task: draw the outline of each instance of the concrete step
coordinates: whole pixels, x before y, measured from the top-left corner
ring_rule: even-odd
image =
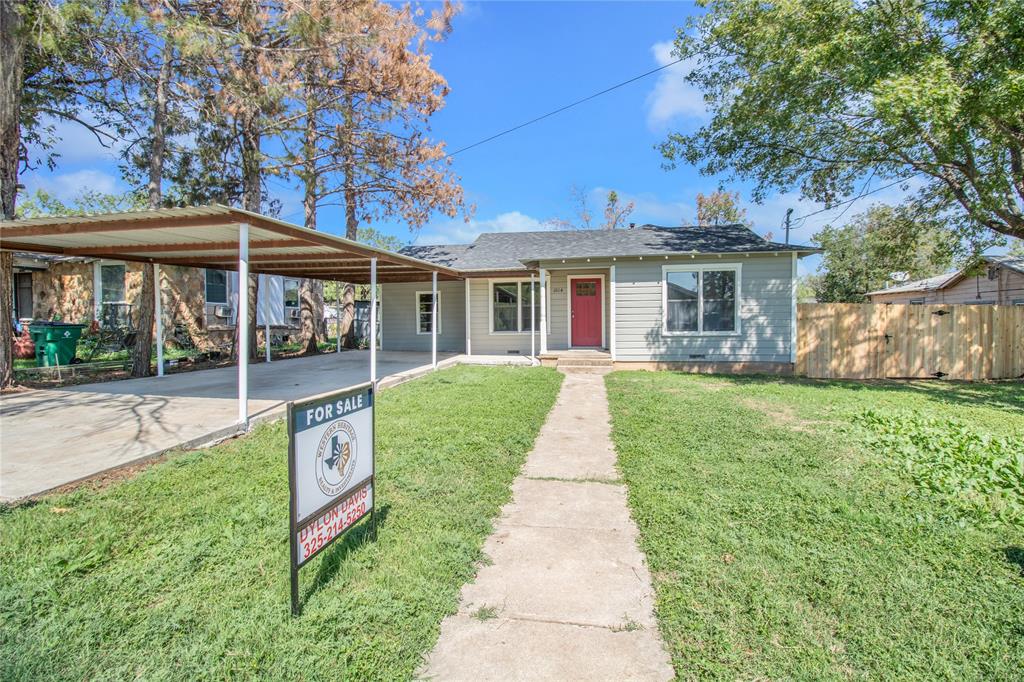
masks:
[[[614,370],[613,366],[601,366],[597,367],[591,366],[558,366],[557,370],[565,374],[595,374],[602,375],[610,373]]]
[[[557,367],[611,367],[613,363],[610,357],[560,357],[557,362]]]

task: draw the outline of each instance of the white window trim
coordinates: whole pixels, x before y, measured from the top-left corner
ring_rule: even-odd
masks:
[[[125,267],[125,279],[124,288],[125,298],[119,301],[110,301],[107,303],[127,303],[126,299],[128,294],[127,279],[128,270],[126,261],[111,260],[99,260],[94,262],[93,276],[94,282],[94,316],[97,321],[101,320],[102,308],[102,266],[112,266],[116,265]]]
[[[718,264],[668,265],[662,266],[662,316],[661,332],[663,336],[683,336],[698,337],[721,336],[741,336],[741,316],[742,298],[741,294],[742,272],[742,263],[723,263]],[[703,273],[707,271],[734,271],[736,275],[736,284],[734,314],[734,331],[703,331]],[[667,284],[667,275],[673,272],[692,272],[701,273],[698,277],[698,309],[697,313],[698,329],[694,331],[670,331],[667,327],[668,289]]]
[[[496,283],[528,283],[532,280],[528,277],[510,277],[506,278],[488,278],[488,327],[489,335],[495,336],[518,335],[525,336],[535,332],[533,330],[513,331],[494,331],[493,289]],[[517,294],[517,328],[522,326],[522,296]],[[547,310],[550,311],[551,291],[550,281],[548,281],[545,290],[547,302]],[[551,326],[550,314],[546,320],[546,334],[550,334]],[[540,288],[539,279],[534,281],[539,291]],[[540,312],[538,308],[537,315],[539,322]]]
[[[282,301],[283,309],[287,312],[289,309],[294,310],[301,308],[301,300],[302,278],[286,276],[282,276]],[[296,305],[289,305],[287,301],[287,297],[286,293],[288,280],[295,280],[298,295],[296,301]]]
[[[414,321],[415,331],[417,335],[431,336],[432,330],[424,331],[420,331],[419,318],[419,307],[421,295],[431,295],[433,290],[425,290],[421,291],[416,291],[414,295]],[[437,292],[436,312],[437,328],[437,336],[442,335],[441,294],[440,288]]]
[[[225,270],[218,270],[220,272],[223,272],[225,277],[225,301],[214,301],[210,300],[207,294],[207,272],[210,270],[217,270],[217,268],[203,268],[204,290],[204,294],[205,304],[214,305],[229,305],[231,298],[231,279],[230,272]]]
[[[605,303],[606,291],[606,280],[604,274],[578,274],[574,275],[567,275],[566,297],[567,305],[567,347],[589,348],[589,346],[574,345],[572,339],[572,308],[573,288],[572,284],[573,280],[582,279],[600,279],[601,283],[600,299],[601,309],[601,348],[607,348],[606,331],[606,307]]]

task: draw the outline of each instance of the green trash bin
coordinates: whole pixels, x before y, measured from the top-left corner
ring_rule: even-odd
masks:
[[[36,349],[36,366],[45,366],[68,365],[76,357],[77,343],[86,325],[54,322],[32,323],[29,330]]]

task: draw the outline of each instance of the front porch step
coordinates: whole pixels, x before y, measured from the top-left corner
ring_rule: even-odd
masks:
[[[557,358],[557,367],[612,367],[613,363],[610,357],[563,357]]]

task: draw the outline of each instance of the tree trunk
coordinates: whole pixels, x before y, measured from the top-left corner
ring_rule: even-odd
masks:
[[[306,100],[306,112],[304,150],[305,160],[303,166],[305,228],[317,230],[318,190],[317,186],[318,176],[316,164],[317,120],[317,108],[315,74],[315,67],[311,61],[307,67],[305,80]],[[323,320],[323,290],[321,281],[303,277],[300,286],[300,309],[302,352],[306,354],[319,354],[318,340],[319,330]]]
[[[18,3],[0,1],[0,99],[0,202],[4,219],[11,220],[15,218],[20,142],[20,107],[23,78],[23,54],[24,44]],[[0,251],[0,390],[13,384],[13,253]]]
[[[170,63],[173,56],[170,42],[165,39],[160,68],[157,79],[154,97],[148,189],[148,205],[150,209],[159,209],[162,203],[162,177],[165,147],[165,124],[167,105],[167,94],[166,90],[171,73]],[[155,316],[160,313],[155,310],[155,289],[160,286],[155,280],[152,266],[143,265],[142,284],[139,302],[139,322],[132,357],[131,376],[136,377],[145,377],[151,374],[151,357],[153,344]],[[162,344],[165,339],[159,338],[155,342]]]
[[[349,129],[343,137],[343,149],[344,193],[346,224],[346,238],[356,242],[358,236],[357,197],[355,186],[355,172],[354,149],[351,139],[351,122],[348,122]],[[354,348],[356,344],[354,329],[355,311],[355,288],[353,284],[347,282],[344,286],[341,326],[342,345],[347,348]],[[351,116],[352,103],[350,98],[346,98],[346,108],[347,116]]]
[[[355,285],[346,282],[343,293],[341,331],[342,345],[347,348],[355,348],[357,343],[354,326],[355,316]],[[346,173],[345,201],[346,219],[346,239],[356,240],[358,229],[358,220],[356,214],[355,193],[348,181],[348,173]]]

